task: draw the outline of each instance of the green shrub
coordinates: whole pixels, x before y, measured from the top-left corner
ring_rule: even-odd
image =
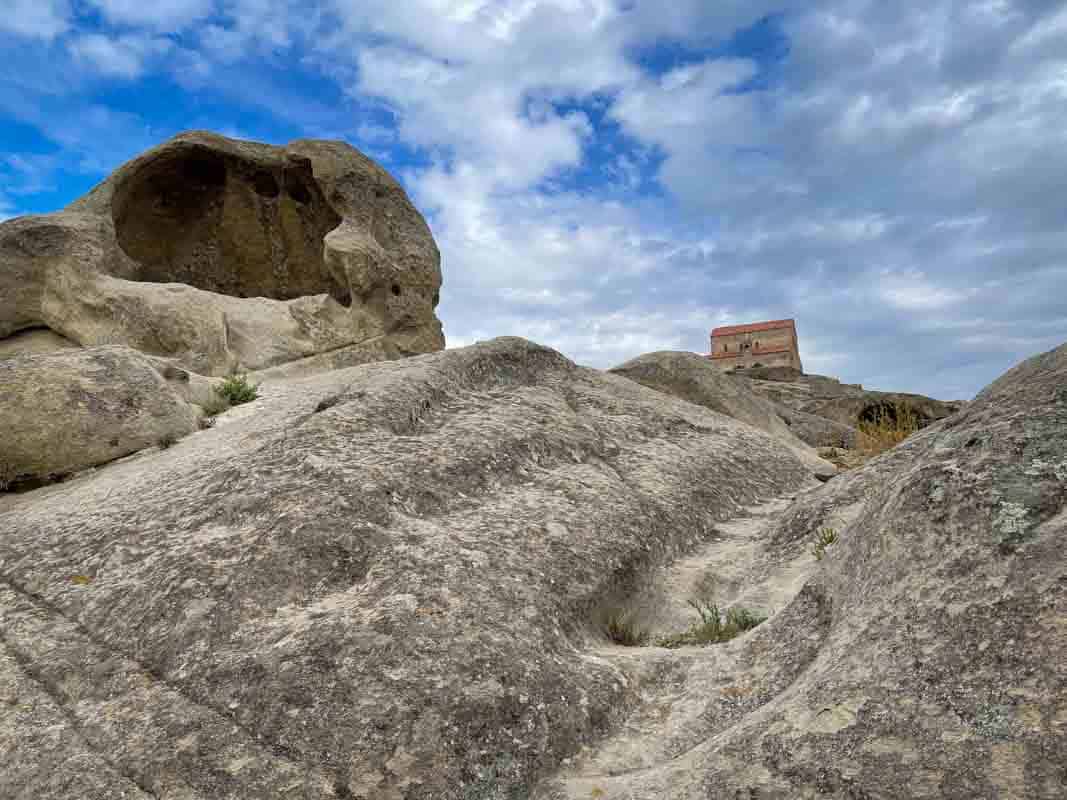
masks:
[[[178,442],[178,438],[173,432],[166,432],[158,439],[157,443],[160,449],[167,449]]]
[[[216,394],[226,402],[228,407],[234,406],[250,402],[258,397],[258,385],[252,384],[244,374],[235,374],[228,377],[219,385],[215,387]]]
[[[750,610],[739,608],[730,608],[723,614],[716,604],[706,601],[690,601],[689,605],[697,611],[701,619],[685,632],[660,638],[656,643],[660,647],[675,648],[687,645],[699,646],[726,642],[766,621],[766,617]]]
[[[824,527],[819,529],[815,535],[812,547],[812,553],[817,560],[821,560],[825,553],[826,549],[838,541],[838,535],[835,529],[828,527]]]
[[[607,618],[604,625],[604,632],[613,643],[630,647],[642,646],[648,642],[648,633],[637,625],[635,620],[625,613],[617,611],[610,614]]]

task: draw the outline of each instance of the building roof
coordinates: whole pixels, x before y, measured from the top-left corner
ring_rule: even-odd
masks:
[[[760,348],[753,350],[735,352],[713,353],[709,357],[716,360],[720,359],[737,358],[748,356],[754,356],[768,354],[791,352],[791,348],[787,347],[774,347],[772,348]]]
[[[717,327],[713,329],[711,333],[712,337],[746,333],[750,333],[783,328],[795,328],[795,319],[784,319],[747,324]]]

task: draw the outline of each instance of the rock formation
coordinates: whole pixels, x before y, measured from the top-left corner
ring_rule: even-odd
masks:
[[[393,357],[442,349],[444,340],[434,312],[441,283],[439,255],[426,224],[394,179],[352,147],[340,142],[298,141],[281,148],[197,132],[181,134],[120,167],[103,183],[60,213],[14,219],[0,225],[0,356],[75,345],[122,344],[145,353],[173,359],[176,364],[203,375],[222,375],[234,370],[258,370],[327,352],[346,351],[349,365],[366,361],[365,351],[386,349]]]
[[[783,410],[774,403],[753,392],[745,385],[719,369],[704,356],[688,352],[663,351],[642,355],[612,369],[611,372],[742,421],[773,435],[789,447],[818,474],[833,475],[836,469],[816,456],[809,446],[799,439],[781,417]]]
[[[731,373],[730,377],[741,382],[751,390],[778,405],[779,414],[799,438],[813,446],[836,446],[851,447],[855,440],[857,422],[861,419],[873,421],[882,410],[891,414],[899,403],[907,407],[915,414],[920,428],[953,414],[965,404],[957,401],[947,402],[915,394],[866,390],[860,385],[843,383],[833,378],[801,372],[791,368],[776,367],[752,369]]]
[[[1022,364],[952,417],[932,424],[900,446],[825,485],[775,435],[619,376],[578,367],[548,348],[505,338],[457,350],[272,382],[258,399],[162,451],[150,450],[59,484],[0,498],[0,796],[20,798],[346,798],[410,800],[524,797],[683,800],[713,797],[1062,797],[1067,789],[1067,637],[1067,562],[1067,346]],[[676,649],[614,646],[602,631],[604,616],[623,609],[656,634],[691,622],[690,591],[711,584],[721,606],[752,608],[771,619],[728,644]],[[838,538],[816,561],[810,539],[821,528],[833,528]]]
[[[97,465],[191,430],[211,392],[201,378],[248,370],[275,379],[442,349],[445,341],[434,313],[441,281],[438,252],[427,226],[394,179],[346,143],[307,140],[276,147],[196,132],[180,135],[124,165],[90,193],[59,213],[18,218],[0,225],[0,417],[15,434],[0,446],[0,470],[9,480],[36,481]],[[97,351],[100,345],[126,347],[125,353]],[[44,381],[38,398],[35,381]]]
[[[693,652],[682,658],[654,649],[600,652],[644,678],[644,700],[611,737],[584,753],[534,794],[538,800],[595,797],[632,800],[756,797],[916,798],[1067,797],[1067,575],[1067,349],[1065,345],[1010,370],[958,413],[930,426],[880,457],[783,507],[771,507],[749,529],[731,530],[700,552],[701,562],[732,578],[720,602],[747,604],[788,592],[793,596],[765,625],[711,653]],[[838,536],[818,562],[809,548],[815,531],[829,528]],[[667,568],[664,585],[678,581],[678,569]]]
[[[577,367],[553,351],[519,340],[497,340],[473,347],[272,384],[239,414],[173,445],[42,490],[0,497],[0,615],[4,620],[0,669],[0,796],[244,798],[458,798],[521,790],[602,733],[638,695],[623,671],[584,652],[600,613],[636,587],[648,570],[714,535],[714,526],[749,504],[814,483],[810,472],[787,447],[755,428],[605,373]]]

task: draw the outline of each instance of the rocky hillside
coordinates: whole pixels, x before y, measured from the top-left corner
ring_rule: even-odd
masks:
[[[693,354],[653,353],[606,372],[580,367],[549,348],[511,337],[446,351],[433,311],[440,275],[430,231],[395,183],[378,167],[340,143],[300,142],[279,149],[190,133],[140,157],[65,212],[0,224],[0,610],[0,799],[113,800],[707,800],[711,798],[1065,798],[1067,783],[1067,345],[1022,363],[948,417],[932,404],[926,428],[855,470],[839,475],[807,445],[821,424],[843,426],[886,397],[808,376],[725,377]],[[238,366],[257,386],[221,376]]]
[[[913,414],[920,428],[953,414],[966,404],[959,401],[945,402],[917,394],[866,390],[859,384],[845,384],[832,377],[803,373],[787,367],[757,368],[731,373],[730,378],[743,383],[748,390],[765,398],[777,405],[779,415],[803,441],[812,446],[854,447],[858,421],[874,421],[883,413],[894,414],[897,408],[903,406]]]

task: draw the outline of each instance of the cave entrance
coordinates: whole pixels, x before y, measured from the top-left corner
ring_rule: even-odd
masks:
[[[138,281],[183,283],[212,292],[239,297],[265,297],[283,300],[326,292],[345,305],[351,302],[347,288],[330,273],[324,262],[324,237],[342,221],[323,196],[307,159],[278,159],[276,163],[251,162],[201,145],[194,145],[165,152],[142,166],[117,187],[113,207],[117,240],[124,252],[140,265]]]

